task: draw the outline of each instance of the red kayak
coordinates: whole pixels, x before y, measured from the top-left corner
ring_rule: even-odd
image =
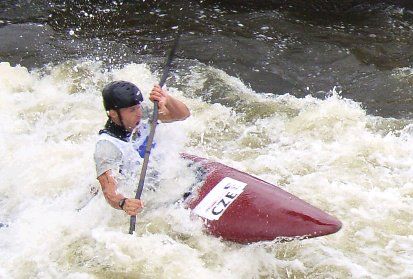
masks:
[[[223,239],[240,243],[247,243],[273,240],[277,238],[311,238],[331,234],[339,231],[342,225],[338,219],[315,207],[276,186],[243,172],[219,163],[188,154],[181,154],[184,158],[194,162],[198,171],[202,177],[202,185],[186,199],[187,206],[197,215],[203,219],[208,232]]]

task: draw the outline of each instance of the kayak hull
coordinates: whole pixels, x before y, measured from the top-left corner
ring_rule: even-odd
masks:
[[[241,243],[249,243],[261,241],[270,241],[275,239],[306,238],[316,237],[336,233],[342,226],[341,222],[334,217],[276,186],[248,174],[214,161],[187,154],[181,154],[185,158],[196,164],[197,168],[202,170],[202,184],[195,193],[186,200],[187,206],[204,220],[206,229],[210,234],[220,237],[225,240]]]

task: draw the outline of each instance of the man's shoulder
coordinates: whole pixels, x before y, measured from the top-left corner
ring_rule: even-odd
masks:
[[[105,147],[110,148],[114,148],[118,149],[115,143],[109,139],[107,138],[101,138],[97,140],[96,144],[96,148],[100,148]]]
[[[107,139],[99,139],[96,143],[94,155],[94,159],[96,168],[97,177],[98,177],[108,170],[112,170],[116,173],[122,160],[122,152],[114,143]]]
[[[95,157],[111,157],[116,156],[121,153],[121,151],[116,144],[109,139],[104,138],[100,138],[96,143],[95,148],[95,154],[94,152]]]

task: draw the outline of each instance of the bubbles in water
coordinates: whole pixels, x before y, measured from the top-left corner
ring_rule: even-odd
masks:
[[[2,175],[0,209],[9,226],[0,228],[0,244],[2,252],[0,273],[13,277],[26,277],[32,274],[75,276],[79,274],[107,277],[140,275],[155,278],[174,276],[183,278],[195,275],[204,278],[309,277],[377,277],[401,274],[407,278],[412,275],[408,259],[413,248],[411,218],[413,148],[410,121],[398,128],[400,133],[384,133],[380,125],[373,127],[377,120],[389,125],[390,120],[367,115],[359,104],[340,96],[341,89],[338,85],[326,99],[309,97],[299,98],[289,95],[258,94],[239,80],[219,70],[201,64],[182,69],[174,77],[182,90],[171,80],[168,86],[171,94],[185,101],[193,113],[187,121],[158,126],[157,137],[169,139],[159,146],[159,152],[166,155],[165,160],[157,165],[163,175],[157,192],[146,191],[143,195],[147,204],[145,211],[138,219],[137,235],[127,235],[128,219],[122,212],[109,207],[100,192],[80,211],[75,210],[90,194],[90,187],[99,187],[95,178],[92,155],[97,133],[107,119],[101,105],[100,92],[103,85],[114,79],[124,79],[137,83],[146,96],[158,78],[146,64],[129,64],[119,68],[105,69],[100,61],[68,61],[62,64],[32,71],[5,63],[0,63],[0,105],[8,108],[0,110],[4,125],[0,127]],[[190,212],[174,203],[193,181],[192,173],[178,157],[180,150],[210,158],[240,169],[273,183],[338,217],[343,221],[343,229],[338,234],[327,237],[290,243],[261,243],[243,246],[225,242],[204,233],[200,222],[192,219]],[[388,267],[387,262],[399,263]]]

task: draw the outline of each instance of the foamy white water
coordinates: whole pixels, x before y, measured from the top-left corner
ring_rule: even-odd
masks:
[[[97,62],[70,62],[33,71],[0,62],[0,141],[0,222],[9,226],[0,228],[0,278],[181,278],[328,278],[413,278],[413,122],[406,120],[386,119],[367,115],[360,105],[333,92],[330,98],[322,101],[311,97],[300,99],[287,95],[274,97],[258,95],[238,80],[218,70],[200,65],[187,70],[188,75],[180,77],[187,87],[184,93],[171,86],[170,92],[187,103],[193,115],[183,122],[158,126],[156,135],[159,139],[158,152],[166,158],[155,165],[162,172],[159,190],[143,192],[146,209],[138,218],[136,235],[128,235],[129,218],[120,211],[111,209],[100,193],[80,211],[75,210],[89,200],[91,187],[98,187],[93,160],[93,152],[98,130],[104,125],[106,119],[99,90],[111,79],[123,79],[133,81],[147,94],[158,78],[143,64],[130,64],[120,69],[106,70]],[[275,184],[337,217],[343,222],[343,229],[334,235],[286,243],[271,242],[242,245],[225,242],[204,233],[200,222],[192,218],[187,210],[174,203],[194,181],[193,174],[176,155],[182,151],[214,159],[247,172]],[[208,92],[222,92],[230,105],[206,102]]]

